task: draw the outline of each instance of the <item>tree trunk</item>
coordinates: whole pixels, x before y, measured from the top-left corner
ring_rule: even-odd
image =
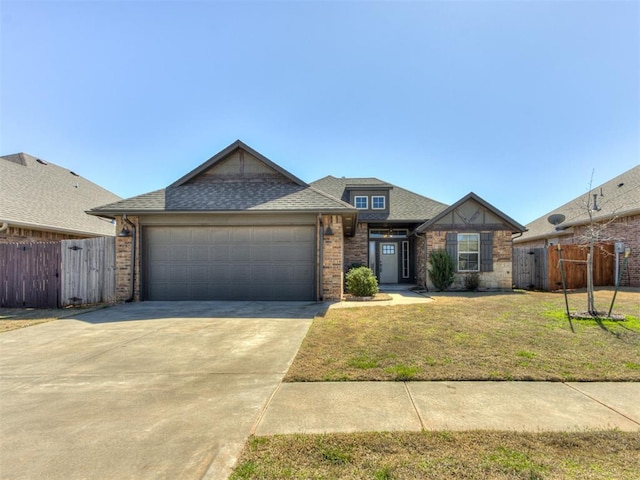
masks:
[[[595,305],[594,296],[593,273],[593,260],[594,246],[592,241],[590,246],[590,250],[587,259],[587,287],[588,311],[591,315],[596,316],[597,312]]]

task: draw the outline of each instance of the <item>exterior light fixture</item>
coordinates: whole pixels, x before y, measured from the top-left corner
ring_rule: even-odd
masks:
[[[324,235],[327,236],[333,236],[334,234],[332,230],[330,225],[328,225],[325,230]]]
[[[125,225],[117,236],[120,237],[129,237],[131,236],[131,232],[130,231]]]

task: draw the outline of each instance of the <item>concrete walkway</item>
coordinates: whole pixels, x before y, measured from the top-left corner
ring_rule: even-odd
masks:
[[[640,383],[575,383],[541,382],[335,382],[331,383],[283,383],[274,395],[255,428],[255,434],[259,436],[299,433],[327,433],[369,431],[471,430],[476,429],[523,431],[578,431],[586,429],[619,429],[625,431],[640,431]]]

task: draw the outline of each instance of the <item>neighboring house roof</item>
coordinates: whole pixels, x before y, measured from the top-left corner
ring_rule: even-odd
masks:
[[[344,201],[349,202],[349,191],[369,187],[373,190],[389,190],[389,211],[384,213],[372,212],[359,212],[359,221],[407,222],[420,223],[431,218],[447,207],[447,205],[376,178],[339,178],[331,176],[327,176],[311,183],[312,186]]]
[[[356,217],[354,207],[327,193],[312,187],[275,164],[242,142],[238,140],[171,185],[166,188],[98,207],[91,210],[90,214],[116,215],[125,214],[195,212],[300,212],[351,213],[351,217]]]
[[[525,227],[490,204],[474,193],[472,191],[455,203],[442,211],[432,218],[418,227],[416,231],[421,233],[439,224],[445,225],[449,228],[453,227],[458,229],[468,226],[473,227],[479,224],[484,225],[497,224],[508,227],[514,233],[524,232]],[[465,214],[458,210],[464,205],[470,203],[475,204],[470,211],[470,217],[467,219]],[[490,214],[488,218],[473,218],[482,216],[483,209],[486,217],[486,212]]]
[[[551,211],[526,225],[527,231],[520,237],[514,239],[514,243],[520,243],[540,239],[556,237],[573,233],[571,227],[590,223],[589,212],[586,205],[588,200],[593,207],[594,193],[598,210],[592,211],[593,219],[598,222],[609,220],[616,217],[623,217],[640,213],[640,164],[601,185],[596,187],[565,204]],[[548,220],[550,216],[555,214],[563,215],[565,219],[555,227]]]
[[[5,222],[12,226],[80,235],[95,236],[115,235],[115,226],[107,220],[88,215],[84,212],[99,205],[116,201],[121,198],[67,169],[24,153],[0,156],[0,223]]]

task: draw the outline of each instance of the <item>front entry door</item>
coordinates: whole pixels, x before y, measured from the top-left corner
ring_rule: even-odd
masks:
[[[381,243],[380,246],[380,283],[398,283],[398,251],[396,243]]]

